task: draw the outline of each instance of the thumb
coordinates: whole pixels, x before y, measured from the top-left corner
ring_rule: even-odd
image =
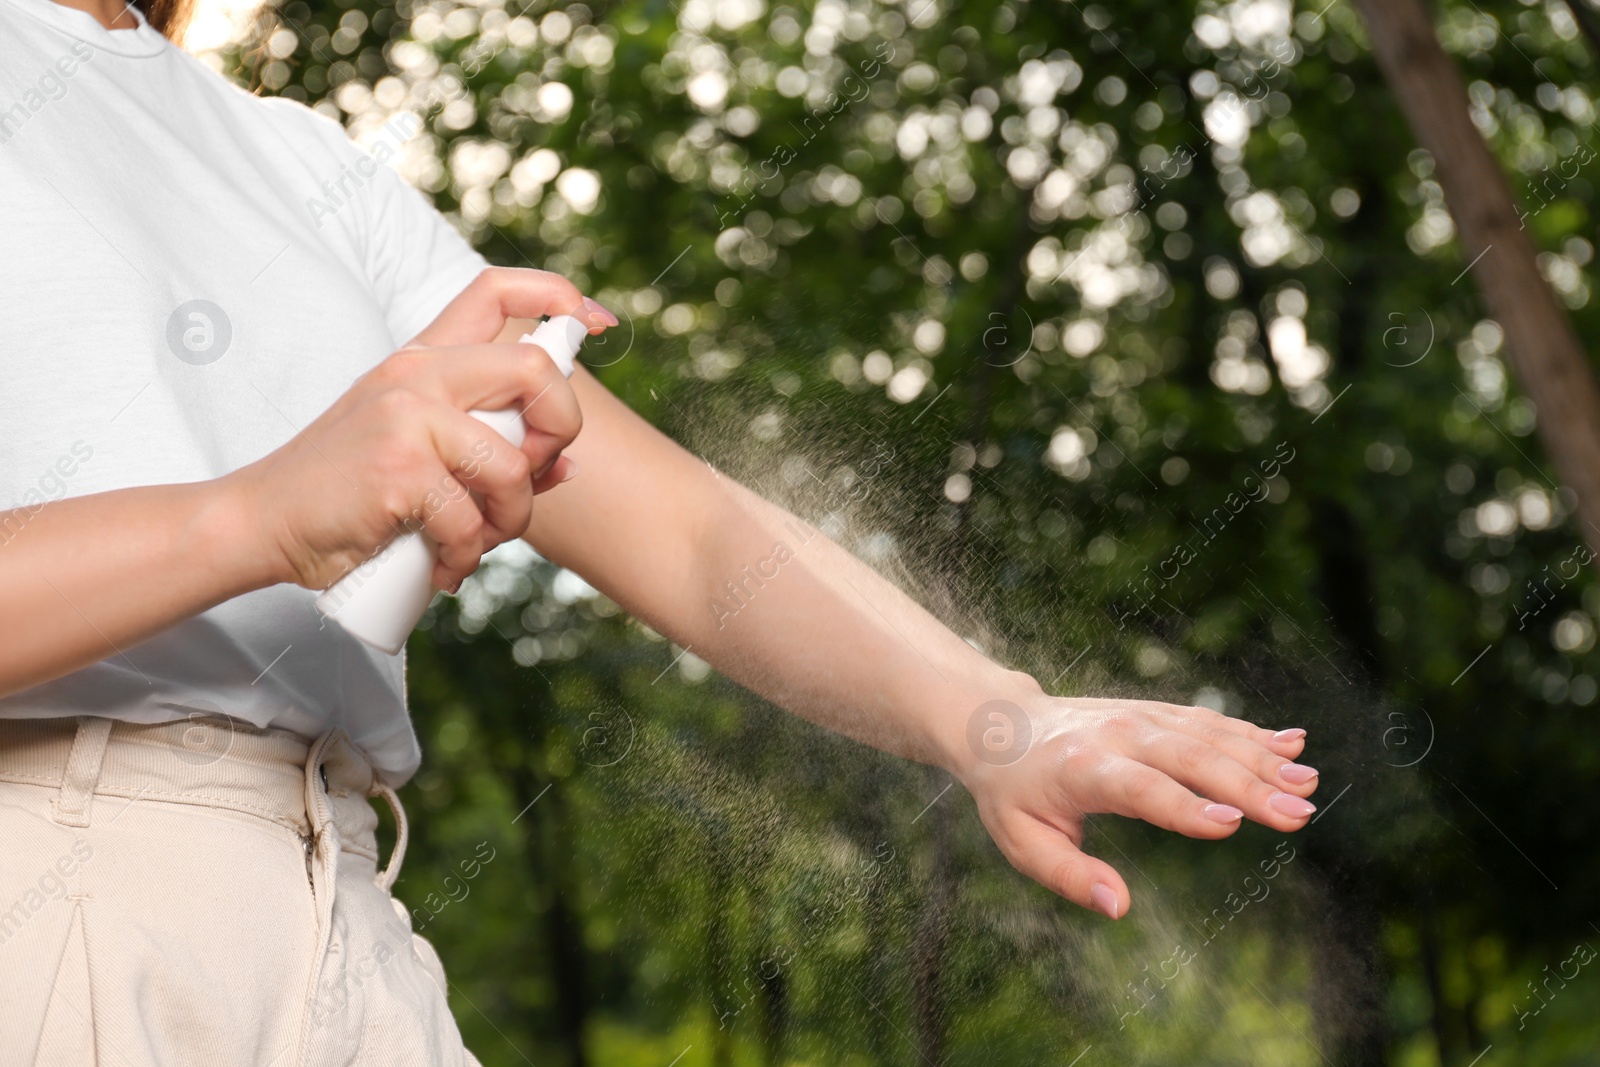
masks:
[[[1029,815],[1018,815],[996,840],[1014,868],[1057,894],[1081,906],[1115,919],[1125,916],[1131,904],[1131,895],[1121,876],[1108,864],[1083,852],[1067,835]]]
[[[592,326],[609,325],[605,320],[588,318],[583,295],[570,281],[555,273],[535,269],[491,267],[484,270],[443,309],[436,318],[413,339],[410,346],[460,346],[494,341],[510,318],[537,320],[547,315],[577,314]]]

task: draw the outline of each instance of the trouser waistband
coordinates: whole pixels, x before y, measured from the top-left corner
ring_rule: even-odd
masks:
[[[92,715],[68,719],[0,719],[0,780],[57,789],[51,805],[54,819],[63,825],[85,827],[101,819],[114,819],[121,808],[141,800],[218,807],[257,816],[293,830],[311,845],[332,833],[334,846],[378,860],[375,832],[378,817],[367,798],[382,795],[394,812],[398,837],[389,863],[377,880],[387,890],[398,875],[409,834],[405,814],[393,790],[377,778],[369,762],[341,730],[329,731],[314,741],[283,730],[256,727],[225,717],[207,716],[160,724],[134,724]],[[95,802],[123,798],[125,804]]]

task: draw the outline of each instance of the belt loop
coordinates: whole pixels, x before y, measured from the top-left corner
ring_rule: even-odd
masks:
[[[391,890],[399,875],[408,843],[408,824],[406,814],[394,789],[375,778],[372,794],[382,796],[391,808],[396,824],[396,841],[387,864],[375,877],[375,884],[386,892]]]
[[[63,773],[61,789],[52,803],[54,821],[67,826],[86,827],[90,826],[90,805],[98,780],[105,752],[114,723],[110,718],[94,716],[77,717],[78,725]]]
[[[329,750],[339,743],[342,737],[342,731],[336,728],[325,732],[310,746],[305,767],[305,805],[312,836],[320,840],[330,832],[337,836],[337,832],[333,824],[331,804],[328,798],[323,764],[328,757]]]

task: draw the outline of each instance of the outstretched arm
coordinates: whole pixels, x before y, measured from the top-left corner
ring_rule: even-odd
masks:
[[[1303,731],[1274,732],[1204,709],[1145,702],[1050,697],[1032,678],[989,661],[885,579],[817,531],[714,470],[650,426],[581,368],[571,381],[584,413],[584,430],[564,453],[581,468],[577,477],[539,500],[526,538],[547,558],[573,570],[636,616],[760,695],[820,725],[894,753],[948,769],[973,793],[986,826],[1012,864],[1060,895],[1116,918],[1128,912],[1130,891],[1113,867],[1080,851],[1085,814],[1129,815],[1196,838],[1222,838],[1233,832],[1242,816],[1287,832],[1306,825],[1316,773],[1290,762],[1303,748]]]

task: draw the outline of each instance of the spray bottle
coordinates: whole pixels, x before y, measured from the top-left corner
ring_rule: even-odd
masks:
[[[438,549],[418,530],[401,535],[318,597],[315,606],[320,615],[332,618],[359,640],[388,654],[397,654],[433,599],[432,574]],[[589,327],[575,316],[555,316],[546,320],[519,341],[540,346],[567,378],[573,373],[575,358]],[[504,438],[513,447],[520,448],[525,436],[525,425],[518,409],[494,411],[473,410],[467,413]]]

